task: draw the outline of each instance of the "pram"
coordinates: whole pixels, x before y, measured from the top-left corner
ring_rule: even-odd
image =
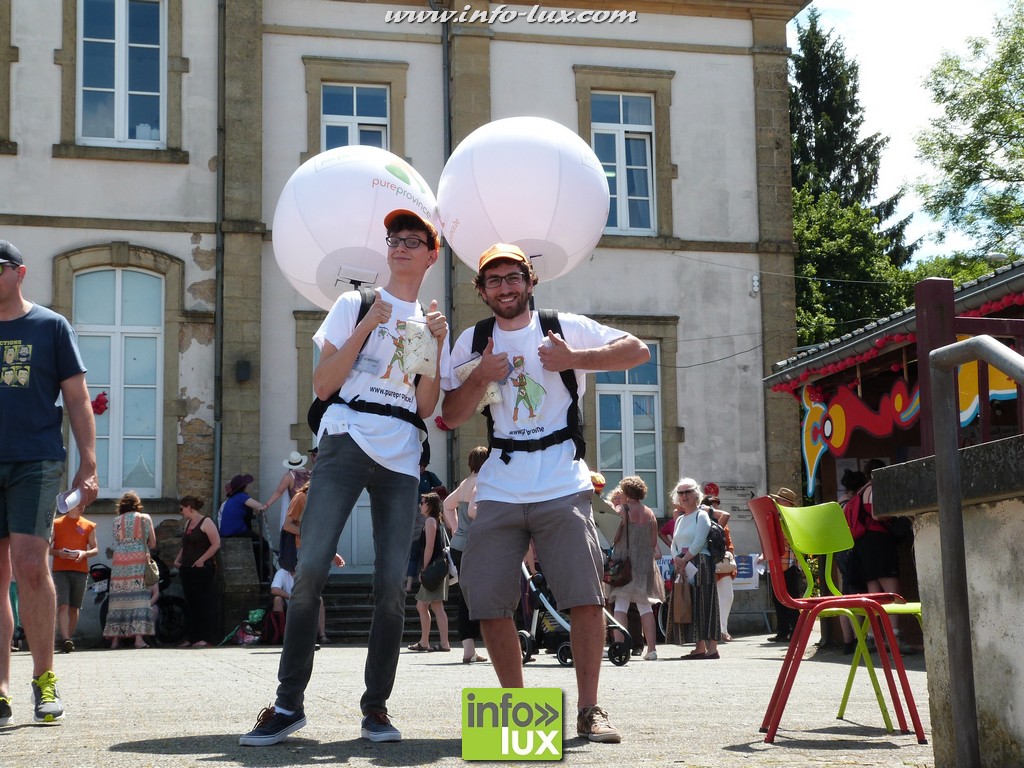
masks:
[[[523,663],[528,663],[539,649],[554,652],[559,663],[564,666],[572,666],[573,662],[570,640],[570,623],[568,618],[557,610],[554,598],[541,572],[531,576],[525,564],[520,567],[527,582],[528,599],[533,610],[529,630],[518,631]],[[610,640],[607,653],[609,660],[618,667],[628,663],[631,653],[632,639],[627,629],[617,622],[614,616],[605,609],[604,613],[610,629],[619,631],[624,637],[623,641]]]

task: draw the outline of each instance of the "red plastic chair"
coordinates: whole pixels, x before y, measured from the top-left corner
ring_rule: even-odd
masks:
[[[761,726],[761,731],[766,733],[764,742],[773,743],[789,696],[816,620],[824,611],[847,610],[866,617],[876,637],[885,639],[877,644],[880,663],[884,672],[901,732],[909,733],[899,694],[892,672],[895,666],[919,744],[927,743],[890,620],[879,600],[900,601],[897,595],[858,595],[793,598],[786,591],[781,558],[785,539],[774,498],[763,495],[748,502],[757,527],[764,555],[767,559],[776,596],[782,604],[799,612],[796,626]],[[887,710],[880,698],[883,717],[889,727]]]

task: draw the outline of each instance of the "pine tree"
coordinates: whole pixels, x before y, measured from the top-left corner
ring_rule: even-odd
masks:
[[[790,90],[795,229],[797,233],[797,271],[798,277],[839,280],[834,284],[797,280],[798,334],[801,343],[821,342],[850,331],[876,317],[887,315],[903,307],[903,291],[871,286],[871,282],[899,280],[899,268],[908,262],[919,244],[906,242],[905,232],[912,216],[889,223],[905,191],[875,202],[882,151],[890,140],[878,133],[861,137],[865,117],[859,101],[859,65],[847,58],[843,41],[821,28],[819,13],[811,8],[806,28],[797,23],[798,50],[791,58],[791,86]]]

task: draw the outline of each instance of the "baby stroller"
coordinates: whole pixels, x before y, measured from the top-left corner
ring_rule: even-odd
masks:
[[[564,666],[572,666],[573,662],[570,640],[570,620],[557,610],[553,596],[541,572],[531,576],[525,564],[520,567],[527,582],[528,598],[533,609],[529,630],[520,630],[518,634],[524,664],[532,660],[535,653],[541,649],[555,653],[559,663]],[[617,666],[622,666],[629,662],[632,645],[632,639],[627,629],[617,622],[613,614],[603,610],[610,628],[621,632],[624,637],[623,641],[610,641],[607,653],[609,660]]]

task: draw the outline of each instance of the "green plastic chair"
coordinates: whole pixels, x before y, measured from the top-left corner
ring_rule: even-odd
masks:
[[[783,530],[796,559],[806,578],[807,586],[804,597],[810,597],[813,587],[813,577],[806,557],[813,555],[825,555],[824,582],[832,596],[841,596],[842,592],[835,584],[832,576],[834,554],[853,548],[854,541],[842,507],[835,501],[803,507],[787,507],[777,503]],[[859,662],[863,659],[873,685],[888,731],[892,729],[866,641],[868,619],[863,612],[846,609],[836,609],[820,615],[846,615],[850,620],[857,637],[857,644],[851,664],[846,686],[837,717],[843,719]],[[921,602],[905,602],[901,596],[890,593],[871,593],[866,596],[877,600],[888,615],[913,615],[921,623]]]

